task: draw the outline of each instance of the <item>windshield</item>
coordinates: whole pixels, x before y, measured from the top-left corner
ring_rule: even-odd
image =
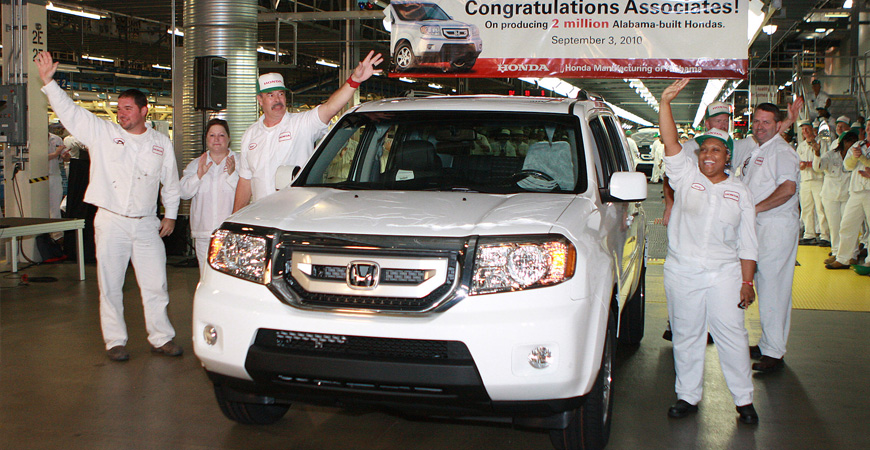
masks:
[[[561,115],[486,112],[440,111],[436,112],[367,113],[346,115],[320,147],[294,185],[301,186],[321,186],[345,189],[461,191],[496,193],[538,192],[581,192],[586,189],[585,170],[578,155],[582,151],[577,120]]]
[[[407,21],[444,20],[450,20],[450,18],[438,5],[431,3],[405,3],[401,4],[394,4],[393,7],[400,19]]]

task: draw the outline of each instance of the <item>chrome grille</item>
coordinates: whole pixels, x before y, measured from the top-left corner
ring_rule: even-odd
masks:
[[[468,30],[464,28],[443,28],[442,31],[443,36],[449,39],[464,39],[468,37]]]

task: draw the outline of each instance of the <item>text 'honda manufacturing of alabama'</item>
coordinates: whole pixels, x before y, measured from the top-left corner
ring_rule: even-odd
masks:
[[[207,268],[195,295],[193,319],[194,349],[212,382],[221,411],[230,419],[244,424],[270,424],[282,418],[292,403],[371,407],[442,417],[479,417],[547,430],[558,449],[600,449],[609,438],[613,397],[612,373],[616,343],[638,344],[643,335],[646,231],[641,201],[647,196],[646,178],[633,165],[619,121],[603,100],[581,91],[577,99],[476,96],[397,98],[361,104],[342,116],[304,168],[280,168],[279,179],[292,172],[292,185],[233,214],[213,235]]]

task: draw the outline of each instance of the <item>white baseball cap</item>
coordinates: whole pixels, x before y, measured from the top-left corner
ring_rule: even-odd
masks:
[[[729,133],[718,129],[713,128],[713,129],[708,130],[702,135],[696,137],[695,140],[699,146],[708,138],[714,138],[718,139],[724,143],[729,150],[733,151],[733,140]]]
[[[716,101],[709,104],[707,108],[706,114],[706,118],[711,118],[718,115],[725,114],[731,115],[731,106],[722,102]]]
[[[846,125],[850,125],[850,118],[844,115],[839,117],[836,120],[837,123],[842,122],[846,124]]]
[[[267,73],[259,76],[257,94],[279,90],[286,90],[283,77],[280,73],[276,73]]]

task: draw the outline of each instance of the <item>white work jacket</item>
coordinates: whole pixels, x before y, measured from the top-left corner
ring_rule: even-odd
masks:
[[[174,150],[169,137],[149,127],[143,134],[131,134],[115,123],[101,119],[75,104],[54,80],[41,89],[47,96],[54,111],[68,130],[90,149],[90,178],[84,201],[122,216],[137,218],[156,215],[158,190],[165,210],[165,218],[176,219],[180,200],[179,182]]]
[[[318,108],[298,113],[286,113],[282,121],[272,127],[265,127],[263,115],[246,130],[242,138],[240,152],[237,166],[240,177],[251,180],[253,202],[275,193],[275,175],[278,167],[283,165],[304,167],[314,150],[315,141],[324,135],[328,125],[319,120]]]
[[[852,172],[849,187],[850,192],[870,191],[870,179],[864,177],[858,172],[870,167],[870,147],[866,141],[860,141],[848,150],[843,162],[844,169]],[[853,150],[856,146],[861,149],[862,154],[860,158],[856,158],[853,154]]]
[[[740,259],[757,260],[758,249],[755,227],[755,208],[752,196],[748,188],[733,176],[715,184],[702,174],[685,149],[676,155],[664,157],[670,183],[674,188],[674,204],[668,228],[668,259],[677,265],[711,269],[715,269],[726,263],[737,263]]]
[[[813,163],[813,169],[818,172],[824,172],[825,176],[820,195],[825,199],[840,202],[844,202],[848,199],[849,191],[850,173],[843,168],[843,158],[838,151],[830,151],[821,156],[814,156]]]
[[[799,202],[799,163],[798,156],[794,149],[778,135],[772,138],[763,145],[758,146],[754,139],[745,139],[735,142],[734,158],[735,170],[739,171],[739,177],[749,189],[756,203],[765,200],[775,191],[778,186],[787,181],[793,181],[796,185],[795,193],[786,202],[776,207],[758,214],[757,219],[791,219],[798,220],[799,216],[798,208]]]
[[[216,164],[207,151],[200,156],[191,161],[185,169],[180,183],[181,187],[181,195],[183,199],[192,199],[190,207],[191,237],[196,238],[206,238],[211,236],[212,232],[222,224],[224,220],[232,214],[235,191],[239,176],[237,169],[231,174],[227,174],[227,160],[231,157],[235,158],[233,151],[223,159],[220,164]],[[212,165],[202,178],[197,177],[199,158],[207,158],[206,164],[211,163]]]
[[[799,160],[799,162],[804,162],[812,165],[815,155],[814,149],[810,146],[808,141],[805,140],[798,144],[797,149]],[[811,167],[807,167],[807,168],[800,170],[800,182],[815,181],[823,181],[824,176],[824,172],[818,172]],[[826,154],[827,152],[822,151],[821,147],[819,153]]]

